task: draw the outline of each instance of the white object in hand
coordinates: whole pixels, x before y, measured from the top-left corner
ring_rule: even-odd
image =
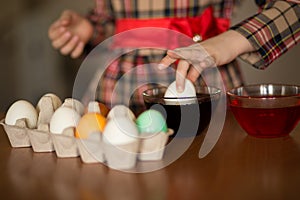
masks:
[[[176,89],[176,81],[172,82],[168,87],[166,92],[164,96],[165,97],[165,101],[167,105],[181,105],[192,104],[196,102],[197,101],[196,94],[196,90],[193,84],[190,80],[186,79],[185,82],[185,87],[183,91],[182,92],[178,92]]]

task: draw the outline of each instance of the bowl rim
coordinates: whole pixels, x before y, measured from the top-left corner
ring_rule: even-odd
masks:
[[[208,89],[207,96],[197,96],[197,94],[196,92],[196,96],[186,97],[161,97],[161,99],[168,100],[176,100],[180,99],[184,100],[195,99],[207,99],[208,97],[211,98],[221,94],[221,89],[217,88],[218,87],[208,86],[196,86],[196,88],[202,88]],[[167,89],[167,87],[165,86],[155,86],[151,87],[142,92],[142,96],[145,97],[153,99],[157,98],[159,97],[152,96],[147,94],[146,91],[152,90],[154,89],[158,89],[162,88]],[[214,90],[214,91],[209,92],[209,89]],[[196,90],[197,93],[197,89]]]
[[[300,89],[300,85],[293,84],[289,84],[271,83],[260,83],[256,84],[252,84],[235,87],[227,91],[226,94],[230,97],[235,98],[252,99],[272,99],[283,98],[300,97]],[[297,88],[299,91],[299,93],[298,94],[284,95],[273,95],[267,96],[269,95],[262,96],[258,96],[240,95],[234,94],[233,91],[235,91],[238,89],[243,88],[247,88],[256,87],[258,86],[262,86],[266,87],[271,86],[283,86]]]

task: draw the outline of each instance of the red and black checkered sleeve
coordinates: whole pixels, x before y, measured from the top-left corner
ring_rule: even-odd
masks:
[[[249,42],[253,45],[256,50],[255,52],[247,53],[239,56],[244,60],[259,69],[264,69],[268,66],[275,60],[294,46],[299,42],[300,38],[300,1],[272,1],[264,6],[261,12],[253,16],[230,28],[238,32],[247,38]]]

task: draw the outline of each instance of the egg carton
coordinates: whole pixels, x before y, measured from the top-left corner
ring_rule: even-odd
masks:
[[[81,159],[84,163],[105,163],[104,150],[102,143],[102,134],[98,132],[94,132],[90,134],[88,138],[84,139],[78,138],[76,138],[77,145],[79,150],[79,152]]]
[[[61,134],[54,134],[49,132],[46,128],[30,129],[20,122],[17,126],[6,125],[2,119],[0,123],[3,127],[13,148],[26,147],[32,147],[34,152],[55,152],[58,158],[80,157],[83,163],[106,163],[110,168],[117,169],[129,169],[134,167],[138,161],[151,161],[160,160],[163,158],[164,148],[168,140],[169,136],[173,134],[173,130],[169,129],[167,133],[161,132],[150,137],[138,139],[136,142],[124,145],[112,145],[103,141],[99,133],[100,138],[96,139],[92,137],[91,138],[83,139],[75,138],[73,128],[67,129]]]
[[[80,156],[82,161],[85,163],[103,163],[105,162],[104,151],[103,147],[100,142],[100,144],[99,145],[98,141],[91,140],[85,139],[87,140],[80,139],[76,139],[77,144],[79,151]]]
[[[46,130],[32,129],[27,129],[27,132],[34,152],[55,152],[58,158],[63,158],[78,157],[79,155],[78,146],[77,148],[76,140],[74,136],[70,135],[73,134],[73,128],[69,128],[71,129],[67,129],[61,134],[53,134]]]
[[[151,135],[150,137],[142,138],[140,139],[140,143],[139,150],[138,159],[142,161],[150,161],[161,160],[163,157],[165,146],[169,138],[169,136],[173,134],[175,132],[171,129],[170,130],[169,128],[167,133],[163,132],[159,132],[158,134]]]
[[[135,141],[127,144],[119,145],[113,145],[109,143],[103,142],[104,152],[107,164],[110,168],[117,169],[133,169],[136,164],[138,155],[139,147],[139,139]]]
[[[27,130],[25,120],[19,120],[17,121],[17,125],[14,126],[5,124],[4,120],[3,118],[0,122],[8,136],[11,146],[16,148],[21,147],[31,147],[31,142],[27,133]]]
[[[66,131],[66,133],[58,135],[59,134],[53,134],[48,131],[41,129],[42,130],[36,129],[31,129],[27,128],[24,122],[23,125],[19,122],[14,126],[5,124],[3,118],[0,122],[0,124],[3,126],[11,145],[13,148],[28,147],[32,147],[34,152],[51,152],[55,151],[58,157],[64,158],[69,157],[75,157],[79,156],[78,148],[76,142],[75,137],[69,136],[67,135],[69,130]]]
[[[27,133],[29,137],[32,147],[33,151],[36,152],[51,152],[55,151],[55,149],[52,141],[52,137],[50,133],[42,130],[32,129],[27,129]]]
[[[76,143],[74,137],[67,136],[63,135],[55,135],[49,132],[41,130],[35,129],[30,129],[26,127],[26,125],[21,126],[17,125],[14,126],[5,124],[4,119],[0,122],[3,127],[13,148],[28,147],[32,147],[34,152],[51,152],[55,151],[58,157],[74,157],[79,156]]]
[[[61,134],[55,134],[51,133],[52,139],[57,157],[61,158],[65,158],[76,157],[80,156],[78,148],[76,141],[76,139],[74,136],[74,132],[73,128],[68,128]]]

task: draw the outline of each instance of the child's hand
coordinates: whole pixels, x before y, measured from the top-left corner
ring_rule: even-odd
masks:
[[[164,69],[173,63],[177,60],[179,60],[176,73],[176,87],[178,92],[182,92],[184,89],[185,78],[189,79],[193,82],[195,82],[201,73],[205,68],[217,66],[216,65],[213,57],[209,55],[206,51],[199,43],[187,47],[179,48],[168,51],[166,56],[162,59],[159,65],[160,69]]]
[[[177,48],[173,50],[169,50],[166,55],[161,61],[159,65],[160,69],[164,69],[173,63],[177,60],[179,60],[176,73],[176,84],[178,92],[182,91],[184,88],[184,81],[185,77],[189,79],[194,83],[205,68],[221,66],[230,62],[240,55],[244,53],[255,51],[254,47],[250,43],[246,38],[237,32],[232,30],[229,30],[219,35],[204,41],[187,47]]]
[[[48,33],[49,37],[52,42],[52,46],[56,49],[60,50],[61,54],[65,55],[69,55],[73,58],[79,57],[82,53],[86,44],[91,38],[93,34],[93,27],[89,21],[75,12],[70,10],[66,10],[61,14],[60,18],[53,23],[50,27]]]

